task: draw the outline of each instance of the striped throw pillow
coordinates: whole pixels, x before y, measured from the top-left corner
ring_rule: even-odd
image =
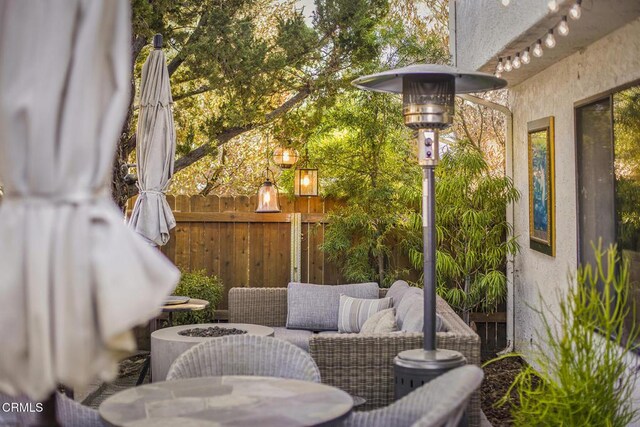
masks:
[[[392,298],[372,299],[365,299],[355,298],[344,295],[340,295],[338,323],[338,331],[342,333],[358,333],[363,325],[369,317],[381,310],[387,309],[392,307]]]

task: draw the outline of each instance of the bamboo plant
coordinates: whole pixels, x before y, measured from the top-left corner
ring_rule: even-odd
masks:
[[[468,315],[471,310],[495,311],[498,305],[506,296],[506,279],[505,272],[507,256],[516,254],[519,248],[515,237],[510,237],[511,226],[506,219],[507,204],[517,201],[520,195],[510,178],[491,171],[481,150],[468,141],[462,140],[455,143],[443,157],[436,171],[436,214],[437,252],[436,256],[437,292],[455,309],[462,314],[463,319],[468,322]],[[410,259],[415,268],[421,270],[423,259],[421,234],[422,230],[422,217],[417,212],[410,223],[415,237],[407,242]]]

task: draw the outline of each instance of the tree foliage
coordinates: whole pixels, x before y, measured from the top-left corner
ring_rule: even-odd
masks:
[[[416,185],[419,172],[412,149],[410,134],[403,125],[399,101],[388,96],[367,92],[359,92],[350,96],[343,97],[325,117],[321,130],[313,141],[315,161],[322,169],[324,194],[345,200],[345,205],[331,212],[329,216],[322,249],[339,265],[345,278],[352,281],[366,281],[375,280],[388,285],[401,271],[394,258],[394,244],[402,240],[402,235],[406,227],[402,226],[412,211],[411,198],[406,196]]]
[[[133,0],[132,64],[135,82],[153,34],[157,32],[164,34],[176,112],[189,107],[195,114],[177,114],[178,139],[181,154],[174,165],[177,172],[214,152],[219,147],[247,132],[253,131],[281,117],[303,103],[329,97],[344,87],[372,61],[376,61],[380,52],[376,36],[381,20],[388,12],[387,0],[318,0],[312,26],[308,25],[293,1],[257,0],[184,0],[177,2],[166,0]],[[122,206],[127,198],[137,190],[124,184],[122,167],[135,148],[135,119],[134,96],[132,92],[130,113],[123,129],[114,170],[114,198]],[[199,109],[201,100],[207,101],[206,109]]]
[[[305,111],[306,119],[295,116],[292,122],[282,121],[289,135],[298,135],[300,140],[307,141],[311,158],[320,167],[324,194],[343,199],[346,204],[330,214],[322,248],[340,267],[345,278],[352,281],[377,281],[383,285],[389,285],[397,277],[409,278],[409,266],[400,265],[401,250],[397,250],[407,231],[407,221],[416,207],[415,194],[420,188],[419,179],[420,173],[413,150],[413,136],[403,123],[400,99],[396,96],[352,90],[341,93],[330,107],[316,105]],[[390,3],[389,13],[380,20],[373,45],[378,46],[380,53],[376,61],[370,61],[365,69],[369,73],[419,62],[443,63],[448,61],[447,47],[438,31],[424,28],[427,19],[419,14],[415,2],[397,0]]]
[[[437,292],[453,307],[467,316],[470,310],[494,311],[498,303],[506,297],[506,280],[505,271],[506,257],[517,253],[518,245],[515,237],[507,238],[511,227],[506,220],[506,206],[519,198],[518,192],[508,177],[492,174],[482,151],[469,141],[461,140],[451,146],[436,170],[436,217],[437,251],[436,258]],[[415,235],[409,242],[409,255],[414,266],[421,269],[423,261],[422,244],[422,217],[416,213],[411,223]]]
[[[622,250],[640,251],[640,87],[636,86],[613,95],[615,150],[615,163],[617,226],[618,246]]]

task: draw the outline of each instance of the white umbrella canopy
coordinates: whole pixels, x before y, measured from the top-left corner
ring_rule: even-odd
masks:
[[[130,329],[156,315],[180,275],[170,262],[122,223],[121,213],[110,199],[109,192],[114,151],[127,111],[130,80],[130,8],[128,0],[54,0],[36,3],[20,0],[0,0],[0,178],[5,190],[0,210],[0,392],[14,395],[21,392],[38,401],[49,395],[59,383],[76,388],[85,386],[97,376],[108,379],[115,375],[117,357],[136,348]]]
[[[165,192],[173,174],[176,139],[171,106],[173,102],[171,94],[169,75],[163,51],[157,47],[149,55],[143,67],[141,82],[140,105],[136,138],[136,151],[139,193],[130,220],[130,226],[151,243],[157,246],[165,245],[169,239],[169,232],[176,224],[173,214],[166,200]]]

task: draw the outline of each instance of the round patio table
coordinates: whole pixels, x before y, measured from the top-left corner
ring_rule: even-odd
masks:
[[[272,377],[248,376],[220,376],[195,378],[154,383],[127,389],[108,398],[100,405],[99,412],[102,419],[112,426],[141,427],[145,426],[162,427],[186,426],[191,427],[236,426],[285,427],[318,426],[326,425],[345,418],[350,412],[354,403],[351,396],[342,390],[320,383]]]

